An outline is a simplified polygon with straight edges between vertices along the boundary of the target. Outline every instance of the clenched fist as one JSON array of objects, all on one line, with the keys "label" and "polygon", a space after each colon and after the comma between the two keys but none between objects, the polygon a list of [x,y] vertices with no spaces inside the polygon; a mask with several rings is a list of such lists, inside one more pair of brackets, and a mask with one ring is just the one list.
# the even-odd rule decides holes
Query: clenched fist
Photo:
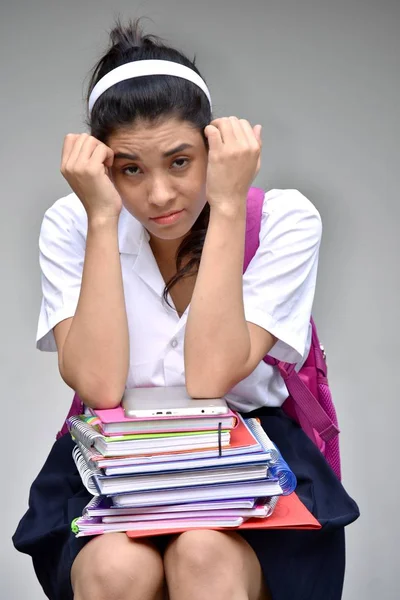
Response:
[{"label": "clenched fist", "polygon": [[61,172],[84,206],[89,219],[98,218],[118,217],[122,208],[121,198],[111,180],[109,174],[109,170],[113,163],[114,153],[109,147],[92,136],[85,134],[68,134],[65,138],[62,151]]},{"label": "clenched fist", "polygon": [[257,125],[253,128],[247,120],[234,117],[214,119],[204,130],[209,143],[209,149],[206,188],[207,199],[211,206],[218,206],[228,210],[245,206],[245,202],[249,188],[260,168],[262,142],[261,141],[261,125]]}]

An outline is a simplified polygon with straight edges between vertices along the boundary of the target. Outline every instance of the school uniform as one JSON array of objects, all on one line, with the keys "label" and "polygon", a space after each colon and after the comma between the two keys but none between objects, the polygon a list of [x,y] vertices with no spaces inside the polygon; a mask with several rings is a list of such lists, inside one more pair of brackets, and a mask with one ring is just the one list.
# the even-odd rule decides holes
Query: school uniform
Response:
[{"label": "school uniform", "polygon": [[[261,361],[252,373],[232,389],[226,396],[231,407],[247,416],[258,415],[266,432],[277,445],[298,479],[297,494],[324,527],[319,531],[250,531],[241,533],[255,550],[274,600],[338,600],[341,596],[344,572],[344,526],[358,518],[358,508],[339,482],[321,454],[296,423],[282,412],[281,406],[287,396],[285,384],[275,368]],[[310,317],[315,290],[321,234],[321,221],[318,211],[298,190],[271,190],[265,194],[260,232],[260,244],[243,277],[243,295],[246,320],[261,326],[279,339],[269,353],[274,358],[301,366],[307,356],[311,341]],[[190,305],[181,317],[162,300],[165,284],[151,250],[147,230],[123,208],[119,221],[118,238],[129,331],[130,361],[126,387],[184,385],[184,334]],[[43,468],[31,487],[29,507],[13,538],[16,549],[31,555],[36,572],[46,594],[52,600],[71,600],[70,570],[77,553],[90,538],[75,538],[70,529],[71,520],[80,515],[90,496],[81,482],[72,458],[73,442],[68,435],[55,443]],[[74,193],[56,202],[45,214],[39,240],[43,295],[37,334],[37,348],[46,351],[56,351],[53,329],[60,321],[74,315],[79,297],[87,231],[87,217],[83,206]],[[162,553],[168,538],[161,535],[156,541]]]}]

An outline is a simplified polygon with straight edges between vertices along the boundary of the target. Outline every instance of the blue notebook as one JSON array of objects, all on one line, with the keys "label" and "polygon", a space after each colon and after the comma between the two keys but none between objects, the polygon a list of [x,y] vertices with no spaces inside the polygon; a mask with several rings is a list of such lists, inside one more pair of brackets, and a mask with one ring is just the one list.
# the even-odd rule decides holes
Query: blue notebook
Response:
[{"label": "blue notebook", "polygon": [[257,419],[253,418],[245,419],[245,422],[264,450],[270,452],[270,457],[267,462],[268,466],[268,472],[270,477],[276,477],[282,489],[284,495],[289,495],[296,489],[297,483],[296,477],[282,456],[278,449],[268,436]]}]

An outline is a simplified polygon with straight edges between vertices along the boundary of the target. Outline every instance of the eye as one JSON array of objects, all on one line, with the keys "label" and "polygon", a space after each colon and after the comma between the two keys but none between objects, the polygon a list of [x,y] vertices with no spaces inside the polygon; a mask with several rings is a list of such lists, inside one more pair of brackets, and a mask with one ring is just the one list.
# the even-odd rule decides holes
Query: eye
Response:
[{"label": "eye", "polygon": [[137,172],[132,172],[136,169],[138,169],[140,168],[135,165],[132,165],[125,167],[122,169],[122,173],[128,176],[133,176],[137,175]]},{"label": "eye", "polygon": [[178,169],[182,169],[183,168],[189,163],[189,159],[185,158],[182,157],[182,158],[175,159],[173,163],[171,164],[173,164],[184,161],[183,162],[185,163],[182,165],[178,166]]}]

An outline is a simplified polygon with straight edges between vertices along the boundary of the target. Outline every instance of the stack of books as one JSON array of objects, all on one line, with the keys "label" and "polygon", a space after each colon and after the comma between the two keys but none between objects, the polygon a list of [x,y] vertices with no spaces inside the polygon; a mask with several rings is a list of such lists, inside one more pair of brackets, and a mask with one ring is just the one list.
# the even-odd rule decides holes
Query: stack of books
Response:
[{"label": "stack of books", "polygon": [[134,531],[144,535],[172,530],[185,530],[193,528],[238,528],[250,519],[265,519],[271,516],[280,496],[291,494],[296,486],[295,476],[282,458],[277,448],[265,433],[257,419],[243,419],[240,414],[230,411],[223,415],[206,415],[198,417],[126,418],[122,407],[106,410],[90,410],[90,414],[71,417],[68,421],[69,430],[76,443],[73,456],[84,485],[93,496],[82,515],[74,520],[72,527],[78,537],[113,532]]}]

